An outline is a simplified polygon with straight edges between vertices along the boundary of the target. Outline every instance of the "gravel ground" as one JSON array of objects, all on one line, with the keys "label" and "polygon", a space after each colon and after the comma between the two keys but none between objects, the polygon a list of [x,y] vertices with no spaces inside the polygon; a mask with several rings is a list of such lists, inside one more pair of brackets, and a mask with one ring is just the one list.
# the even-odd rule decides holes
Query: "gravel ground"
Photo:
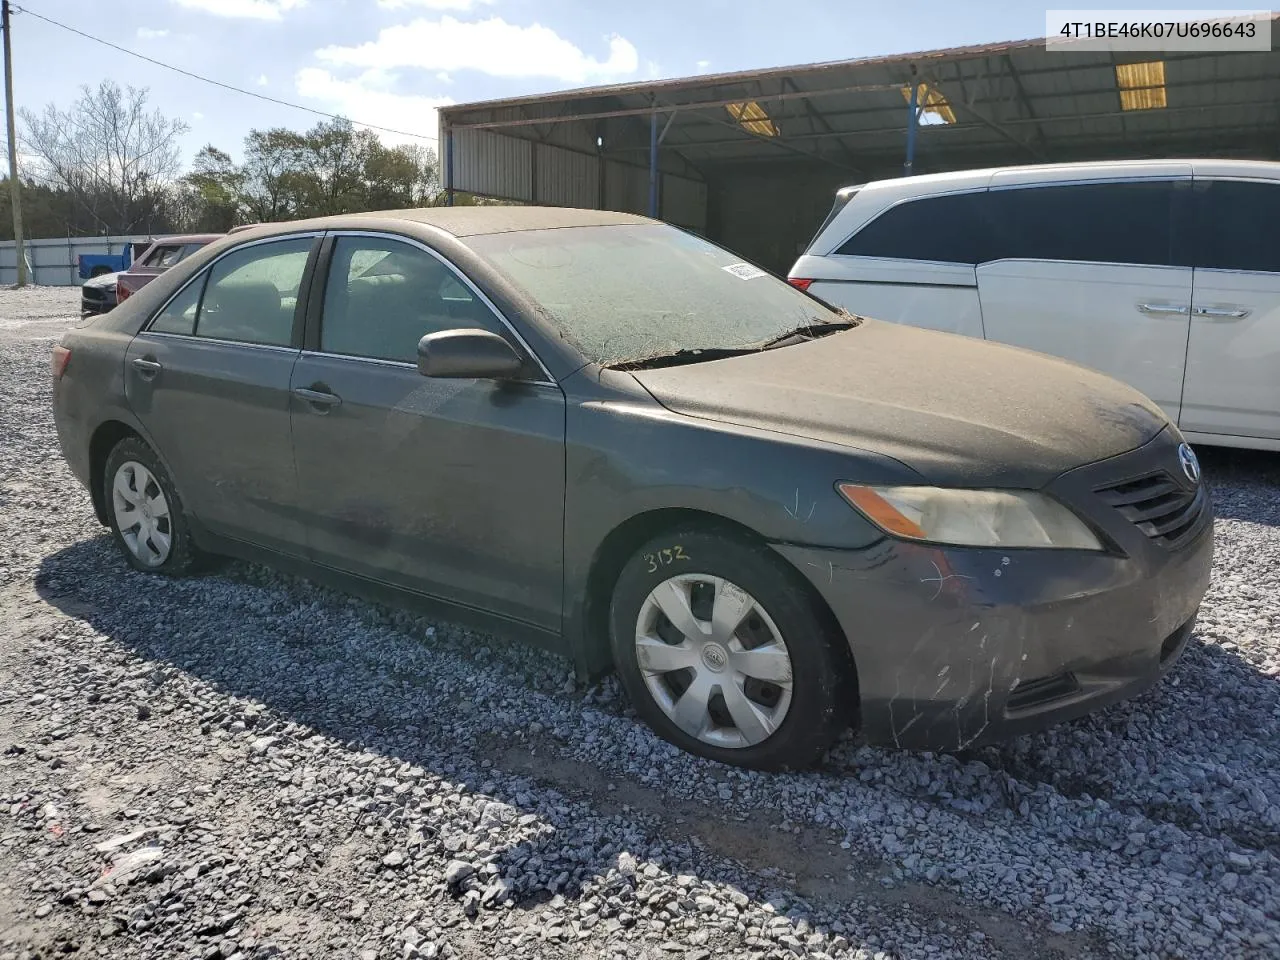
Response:
[{"label": "gravel ground", "polygon": [[643,957],[1263,957],[1280,953],[1280,457],[1204,451],[1219,513],[1214,583],[1182,665],[1151,693],[1092,718],[962,757],[888,752],[843,742],[818,772],[766,776],[729,769],[676,752],[632,718],[614,683],[578,688],[564,659],[368,603],[251,565],[234,563],[207,577],[173,582],[129,571],[93,518],[88,497],[61,461],[49,412],[48,348],[76,311],[78,290],[0,291],[0,628],[0,960],[61,955],[182,958]]}]

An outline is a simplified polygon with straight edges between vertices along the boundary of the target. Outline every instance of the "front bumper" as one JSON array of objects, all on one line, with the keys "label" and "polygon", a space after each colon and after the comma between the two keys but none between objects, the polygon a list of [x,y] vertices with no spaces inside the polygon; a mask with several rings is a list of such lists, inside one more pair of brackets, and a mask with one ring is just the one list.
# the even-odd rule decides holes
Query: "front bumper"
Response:
[{"label": "front bumper", "polygon": [[109,297],[105,296],[99,298],[82,294],[81,307],[81,313],[99,314],[108,312],[114,308],[116,304],[114,294]]},{"label": "front bumper", "polygon": [[[999,550],[931,546],[887,539],[858,552],[778,544],[773,547],[803,573],[830,606],[848,638],[856,666],[863,734],[870,743],[911,749],[958,750],[1032,732],[1133,696],[1153,685],[1182,653],[1208,585],[1212,558],[1212,518],[1208,515],[1173,549],[1151,540],[1124,518],[1101,509],[1089,517],[1114,543],[1113,551]],[[1063,489],[1090,485],[1107,473],[1106,462],[1066,474]],[[1167,439],[1153,452],[1164,456]]]}]

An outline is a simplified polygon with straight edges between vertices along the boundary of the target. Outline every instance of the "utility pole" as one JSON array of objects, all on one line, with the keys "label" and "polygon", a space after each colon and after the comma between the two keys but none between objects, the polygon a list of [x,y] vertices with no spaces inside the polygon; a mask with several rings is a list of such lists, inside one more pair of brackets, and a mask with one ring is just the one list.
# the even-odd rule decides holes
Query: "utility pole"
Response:
[{"label": "utility pole", "polygon": [[21,205],[21,189],[18,177],[14,103],[12,79],[10,0],[0,0],[0,27],[3,31],[3,49],[9,172],[15,248],[17,287],[25,286],[28,281],[24,245]]}]

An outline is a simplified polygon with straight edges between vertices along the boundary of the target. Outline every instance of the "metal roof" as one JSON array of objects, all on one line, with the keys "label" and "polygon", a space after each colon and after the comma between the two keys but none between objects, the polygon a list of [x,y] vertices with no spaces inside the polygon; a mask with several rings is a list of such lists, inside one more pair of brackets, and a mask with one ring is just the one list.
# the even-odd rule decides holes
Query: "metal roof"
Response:
[{"label": "metal roof", "polygon": [[[836,62],[597,87],[440,108],[442,131],[477,129],[646,164],[652,113],[658,111],[665,169],[703,171],[709,166],[773,158],[815,161],[847,170],[851,177],[882,175],[887,166],[901,164],[908,111],[904,87],[915,82],[944,97],[956,122],[923,123],[918,130],[916,169],[949,169],[983,163],[1036,162],[1133,156],[1204,154],[1275,158],[1280,152],[1280,52],[1121,53],[1047,49],[1043,38]],[[1152,109],[1123,109],[1117,65],[1163,60],[1163,97],[1125,97],[1131,103],[1165,103]],[[776,128],[776,137],[751,131],[725,107],[745,103],[757,103]],[[1136,73],[1159,76],[1155,69]]]}]

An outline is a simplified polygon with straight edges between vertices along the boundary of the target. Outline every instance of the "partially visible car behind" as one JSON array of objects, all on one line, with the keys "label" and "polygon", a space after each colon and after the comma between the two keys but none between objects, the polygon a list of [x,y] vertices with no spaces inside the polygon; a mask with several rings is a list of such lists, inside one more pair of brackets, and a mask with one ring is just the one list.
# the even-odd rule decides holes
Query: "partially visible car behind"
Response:
[{"label": "partially visible car behind", "polygon": [[1274,226],[1280,217],[1280,163],[1194,159],[1190,160],[1094,162],[971,170],[874,182],[839,190],[834,210],[790,272],[791,283],[856,314],[1006,343],[1063,357],[1127,382],[1157,402],[1191,442],[1280,450],[1280,247]]},{"label": "partially visible car behind", "polygon": [[101,314],[113,309],[117,302],[117,281],[123,271],[119,271],[96,275],[81,285],[81,314]]},{"label": "partially visible car behind", "polygon": [[83,280],[98,278],[108,274],[116,274],[125,270],[152,246],[153,239],[133,241],[126,244],[119,254],[82,254],[77,257],[78,275]]},{"label": "partially visible car behind", "polygon": [[223,234],[193,234],[159,238],[128,269],[117,276],[116,295],[117,303],[132,295],[156,277],[210,243],[221,238]]}]

